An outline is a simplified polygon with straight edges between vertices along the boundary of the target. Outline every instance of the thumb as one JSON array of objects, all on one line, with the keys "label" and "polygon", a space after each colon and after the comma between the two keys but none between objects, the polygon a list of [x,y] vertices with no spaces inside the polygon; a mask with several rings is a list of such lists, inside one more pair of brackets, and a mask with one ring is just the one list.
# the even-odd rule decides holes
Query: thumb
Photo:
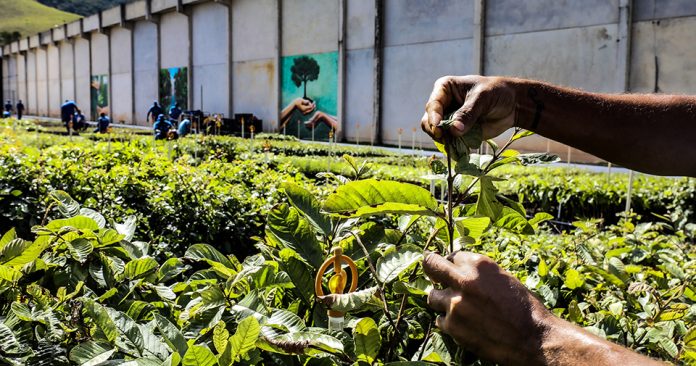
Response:
[{"label": "thumb", "polygon": [[482,103],[481,98],[478,93],[474,94],[470,92],[462,106],[452,114],[452,118],[454,121],[450,129],[452,136],[458,137],[467,133],[479,119],[482,113]]},{"label": "thumb", "polygon": [[423,270],[428,277],[435,282],[443,284],[448,287],[457,287],[457,285],[460,281],[458,269],[456,265],[443,257],[435,253],[428,253],[423,261]]}]

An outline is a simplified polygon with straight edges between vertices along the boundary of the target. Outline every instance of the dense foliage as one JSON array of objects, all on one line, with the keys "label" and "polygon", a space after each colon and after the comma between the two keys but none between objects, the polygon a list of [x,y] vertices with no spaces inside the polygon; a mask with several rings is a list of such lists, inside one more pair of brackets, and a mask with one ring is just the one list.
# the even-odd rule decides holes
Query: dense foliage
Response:
[{"label": "dense foliage", "polygon": [[[419,265],[425,249],[445,253],[464,248],[488,255],[534,290],[553,312],[600,335],[644,353],[675,362],[696,362],[696,254],[693,223],[679,228],[666,223],[641,223],[635,214],[621,219],[617,225],[601,229],[597,221],[577,221],[573,232],[556,234],[543,227],[551,215],[539,213],[527,218],[522,204],[497,193],[504,184],[496,173],[507,165],[551,160],[544,154],[525,155],[497,146],[493,156],[470,154],[467,145],[449,153],[449,170],[442,160],[431,161],[430,168],[448,182],[447,199],[438,202],[426,189],[409,183],[369,179],[379,167],[368,157],[364,163],[344,157],[345,176],[333,173],[304,176],[289,162],[275,163],[261,153],[249,154],[239,142],[233,155],[205,148],[190,155],[183,140],[177,153],[171,144],[154,146],[138,141],[96,143],[79,139],[45,138],[5,131],[0,149],[0,209],[10,223],[26,226],[25,220],[34,220],[29,232],[6,231],[0,241],[0,361],[12,364],[121,364],[139,365],[322,364],[374,364],[415,365],[486,362],[474,359],[433,326],[435,314],[426,307],[426,293],[432,286]],[[317,298],[314,293],[314,275],[335,246],[358,262],[358,287],[355,293]],[[227,244],[233,235],[248,235],[245,222],[258,223],[257,236],[243,240],[255,244],[254,252]],[[327,308],[347,313],[343,330],[327,330]],[[321,282],[328,288],[342,275],[332,272]],[[228,227],[214,226],[228,219]],[[214,143],[235,141],[215,138]]]},{"label": "dense foliage", "polygon": [[129,2],[131,0],[37,0],[42,4],[62,10],[71,13],[77,14],[83,16],[87,16],[92,15],[104,10]]}]

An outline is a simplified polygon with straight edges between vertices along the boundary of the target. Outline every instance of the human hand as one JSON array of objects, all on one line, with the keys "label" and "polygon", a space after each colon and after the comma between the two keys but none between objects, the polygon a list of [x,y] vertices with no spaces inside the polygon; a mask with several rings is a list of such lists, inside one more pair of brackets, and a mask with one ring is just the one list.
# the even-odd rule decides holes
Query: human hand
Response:
[{"label": "human hand", "polygon": [[316,103],[310,101],[303,98],[296,98],[293,102],[296,108],[304,115],[306,115],[312,112],[316,109]]},{"label": "human hand", "polygon": [[484,140],[497,136],[514,125],[516,105],[516,92],[510,79],[470,75],[468,76],[445,76],[437,80],[426,106],[426,111],[422,118],[421,125],[422,129],[434,139],[442,142],[443,130],[438,125],[447,116],[453,113],[454,124],[449,128],[448,133],[455,137],[461,136],[470,130],[474,124],[480,121],[482,125]]},{"label": "human hand", "polygon": [[452,336],[457,343],[482,358],[503,364],[537,364],[543,357],[541,349],[543,338],[554,318],[539,300],[520,282],[487,257],[475,253],[459,252],[446,259],[433,253],[426,256],[423,263],[424,271],[432,280],[446,287],[441,290],[432,290],[428,297],[428,305],[435,310],[444,313],[436,319],[436,326],[444,332]]}]

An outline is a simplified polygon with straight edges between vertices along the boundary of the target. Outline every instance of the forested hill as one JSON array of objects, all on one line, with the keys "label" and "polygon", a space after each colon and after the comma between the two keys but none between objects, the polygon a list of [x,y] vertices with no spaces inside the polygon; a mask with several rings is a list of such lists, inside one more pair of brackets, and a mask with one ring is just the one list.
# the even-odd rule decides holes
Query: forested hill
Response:
[{"label": "forested hill", "polygon": [[57,25],[59,25],[79,19],[78,15],[63,11],[41,4],[34,0],[0,0],[0,44],[4,44],[51,28]]},{"label": "forested hill", "polygon": [[108,9],[117,5],[128,2],[130,0],[37,0],[42,4],[56,8],[66,12],[68,12],[84,16],[90,15],[102,10]]}]

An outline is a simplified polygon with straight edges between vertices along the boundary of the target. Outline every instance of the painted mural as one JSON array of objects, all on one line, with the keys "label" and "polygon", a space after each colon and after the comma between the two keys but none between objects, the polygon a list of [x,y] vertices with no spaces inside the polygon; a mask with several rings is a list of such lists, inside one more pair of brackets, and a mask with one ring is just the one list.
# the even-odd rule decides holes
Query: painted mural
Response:
[{"label": "painted mural", "polygon": [[280,115],[281,122],[279,130],[285,134],[297,136],[303,139],[328,140],[329,130],[340,130],[340,123],[337,119],[338,69],[338,53],[334,52],[282,57],[282,102],[283,108]]},{"label": "painted mural", "polygon": [[159,85],[160,104],[165,111],[170,110],[177,102],[182,110],[188,110],[188,67],[179,67],[177,68],[168,68],[160,70]]},{"label": "painted mural", "polygon": [[90,88],[91,104],[91,119],[95,122],[101,113],[110,114],[109,105],[109,79],[108,75],[93,75],[91,78]]}]

